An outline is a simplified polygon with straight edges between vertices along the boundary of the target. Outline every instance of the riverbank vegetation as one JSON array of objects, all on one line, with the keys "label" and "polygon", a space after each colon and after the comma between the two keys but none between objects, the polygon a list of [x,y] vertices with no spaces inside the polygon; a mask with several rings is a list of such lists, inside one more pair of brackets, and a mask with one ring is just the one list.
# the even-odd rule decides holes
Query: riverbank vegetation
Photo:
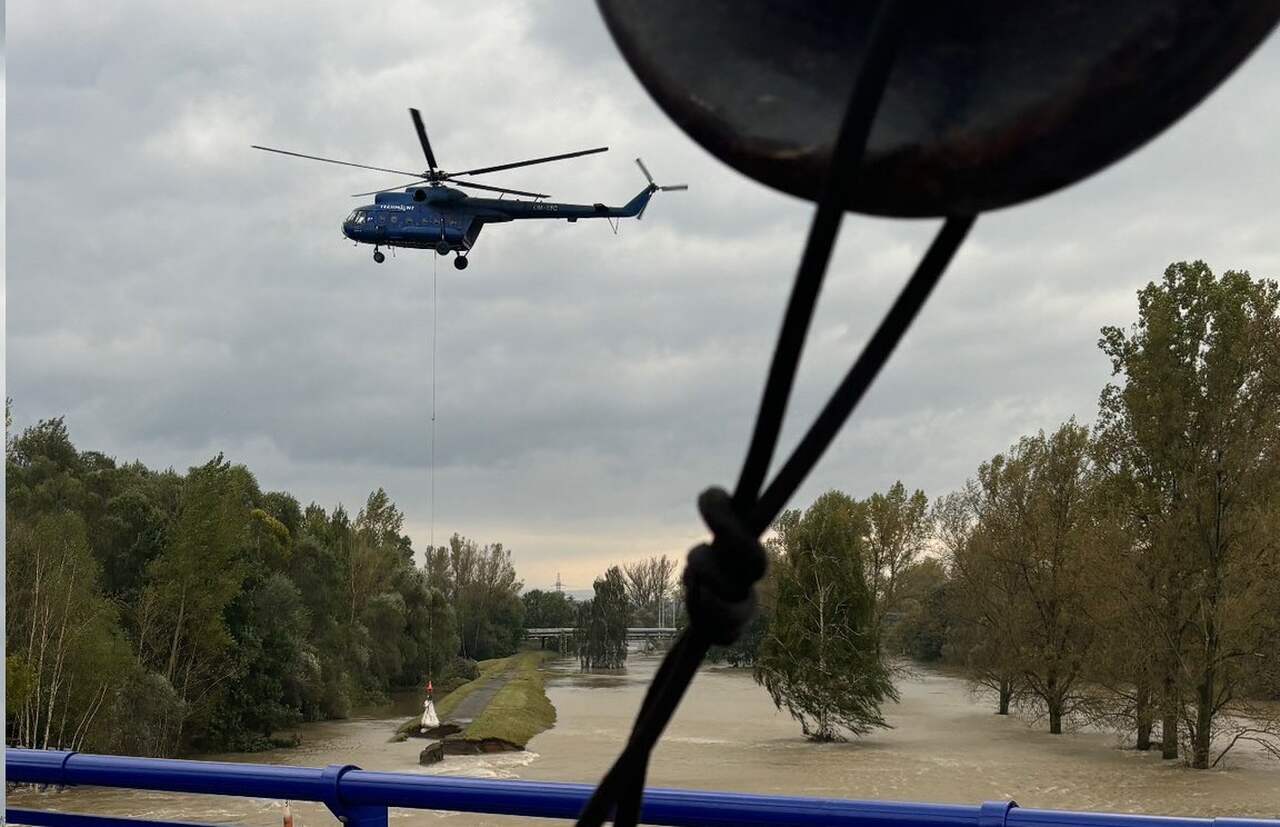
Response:
[{"label": "riverbank vegetation", "polygon": [[[1248,742],[1280,758],[1280,561],[1280,293],[1275,283],[1232,271],[1216,277],[1204,262],[1183,262],[1139,292],[1139,318],[1133,328],[1105,327],[1098,345],[1112,363],[1113,381],[1103,388],[1092,428],[1071,419],[1051,431],[1026,436],[981,464],[962,488],[933,502],[900,482],[861,501],[830,491],[807,509],[783,512],[765,544],[773,562],[759,589],[760,611],[736,644],[712,650],[711,659],[751,668],[779,707],[788,708],[811,738],[829,740],[884,725],[879,704],[894,696],[891,678],[901,657],[959,665],[978,689],[989,691],[998,714],[1023,713],[1056,734],[1078,721],[1106,726],[1125,734],[1139,750],[1154,747],[1199,769],[1214,766],[1236,745]],[[601,646],[606,628],[593,613],[581,611],[579,645]],[[628,588],[630,617],[638,617],[645,588]]]},{"label": "riverbank vegetation", "polygon": [[1099,346],[1111,361],[1115,380],[1103,389],[1093,431],[1069,421],[1050,435],[1027,437],[981,466],[974,480],[941,503],[954,632],[944,646],[982,682],[997,689],[1003,710],[1012,701],[1042,712],[1055,733],[1068,715],[1109,722],[1147,750],[1158,731],[1162,753],[1200,768],[1214,766],[1235,744],[1249,740],[1280,756],[1280,722],[1255,700],[1280,698],[1280,310],[1277,284],[1230,271],[1217,278],[1203,262],[1171,264],[1161,281],[1139,291],[1139,320],[1132,328],[1104,327]]},{"label": "riverbank vegetation", "polygon": [[523,627],[523,606],[509,551],[454,535],[447,546],[427,550],[419,567],[397,506],[379,488],[352,517],[344,507],[303,506],[287,492],[263,492],[250,470],[218,456],[186,473],[156,470],[75,448],[64,422],[56,417],[7,438],[6,671],[6,739],[9,745],[151,755],[217,750],[250,750],[276,745],[275,733],[301,721],[345,717],[354,706],[378,700],[390,690],[467,675],[469,661],[514,653]]},{"label": "riverbank vegetation", "polygon": [[678,562],[666,554],[610,568],[593,582],[593,597],[581,602],[558,591],[531,590],[522,596],[525,607],[525,624],[527,628],[556,628],[570,630],[563,638],[543,641],[550,648],[576,655],[584,669],[600,668],[615,669],[623,665],[627,656],[626,631],[629,626],[656,627],[673,627],[683,623],[683,601],[675,600]]},{"label": "riverbank vegetation", "polygon": [[[1241,742],[1279,754],[1280,677],[1280,287],[1242,273],[1215,274],[1199,262],[1174,264],[1139,293],[1139,317],[1133,328],[1105,327],[1099,345],[1114,367],[1092,427],[1073,420],[1026,437],[982,463],[960,489],[934,501],[899,482],[862,500],[834,491],[780,517],[765,544],[773,562],[760,588],[760,612],[734,646],[715,648],[711,657],[747,667],[813,738],[832,739],[884,725],[881,709],[902,656],[957,664],[1002,714],[1023,713],[1058,734],[1081,720],[1112,727],[1141,748],[1209,768]],[[249,469],[218,456],[181,474],[76,449],[61,418],[6,435],[6,739],[9,745],[154,755],[270,747],[277,732],[300,721],[339,717],[393,689],[434,681],[443,690],[475,676],[475,662],[514,654],[525,626],[561,628],[584,668],[616,668],[625,662],[628,625],[684,625],[673,561],[661,557],[607,570],[586,602],[536,590],[522,595],[509,549],[459,537],[418,554],[403,531],[403,515],[382,489],[373,492],[354,516],[261,488]],[[544,723],[540,677],[521,666],[502,707],[533,710],[511,717],[514,736]]]},{"label": "riverbank vegetation", "polygon": [[[823,657],[839,657],[847,680],[877,682],[890,658],[903,655],[961,665],[976,686],[990,691],[999,714],[1021,711],[1058,733],[1075,720],[1111,726],[1144,750],[1158,742],[1165,758],[1183,757],[1194,768],[1214,767],[1237,743],[1250,742],[1280,758],[1280,719],[1272,702],[1280,698],[1280,297],[1276,284],[1231,271],[1217,278],[1204,263],[1177,263],[1139,293],[1139,320],[1132,328],[1104,327],[1099,345],[1112,363],[1115,380],[1101,391],[1099,415],[1092,429],[1070,419],[1052,431],[1029,435],[982,464],[964,487],[929,506],[923,491],[908,495],[902,483],[860,502],[833,491],[804,512],[788,511],[779,519],[769,548],[776,561],[761,588],[763,610],[750,631],[721,655],[755,668],[757,677],[814,738],[832,737],[823,713],[855,733],[878,723],[876,705],[890,693],[875,688],[851,700],[848,686],[824,686]],[[839,536],[813,539],[802,528],[812,519]],[[832,593],[846,596],[832,613],[824,604]],[[858,661],[871,646],[879,662]]]}]

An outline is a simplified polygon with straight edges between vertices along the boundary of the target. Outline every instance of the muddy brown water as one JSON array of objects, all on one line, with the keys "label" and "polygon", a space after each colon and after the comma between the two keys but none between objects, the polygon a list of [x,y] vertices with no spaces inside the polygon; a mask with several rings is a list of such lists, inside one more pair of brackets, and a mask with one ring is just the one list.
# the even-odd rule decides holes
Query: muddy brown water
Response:
[{"label": "muddy brown water", "polygon": [[[1250,750],[1233,751],[1222,769],[1196,772],[1152,754],[1123,749],[1113,735],[1088,730],[1053,737],[1021,720],[992,715],[990,704],[974,697],[960,678],[925,669],[900,682],[901,701],[885,708],[893,728],[849,743],[816,745],[802,739],[798,724],[778,710],[746,672],[712,667],[700,672],[649,765],[649,785],[815,796],[968,803],[1011,798],[1028,807],[1176,815],[1280,817],[1280,764]],[[421,742],[387,743],[395,726],[421,709],[421,699],[411,695],[350,720],[303,725],[301,747],[248,755],[204,756],[213,760],[318,766],[349,762],[367,769],[475,777],[595,782],[620,749],[658,660],[633,656],[624,674],[582,675],[571,661],[554,662],[547,692],[559,715],[556,727],[532,739],[526,752],[452,757],[431,768],[416,765]],[[9,804],[126,816],[279,826],[283,803],[269,800],[81,788],[59,792],[22,791],[11,795]],[[528,820],[477,815],[394,810],[393,824],[506,825]],[[320,805],[294,803],[295,827],[337,824]]]}]

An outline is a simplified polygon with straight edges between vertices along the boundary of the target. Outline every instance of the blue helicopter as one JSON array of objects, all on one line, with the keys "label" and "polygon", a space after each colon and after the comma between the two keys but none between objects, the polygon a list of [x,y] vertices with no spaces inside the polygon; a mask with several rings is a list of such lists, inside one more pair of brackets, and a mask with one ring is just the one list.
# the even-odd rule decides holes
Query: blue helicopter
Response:
[{"label": "blue helicopter", "polygon": [[[648,181],[647,186],[621,208],[598,203],[587,205],[547,201],[550,195],[459,180],[458,176],[474,176],[604,152],[608,146],[455,172],[446,172],[438,167],[420,112],[412,107],[409,111],[429,168],[419,173],[343,161],[255,145],[251,148],[295,157],[415,177],[412,182],[385,189],[356,194],[352,197],[374,196],[374,203],[356,208],[341,225],[344,236],[358,243],[374,245],[373,261],[381,263],[386,259],[381,247],[431,249],[443,256],[455,251],[454,266],[461,271],[467,267],[469,255],[484,224],[526,219],[562,219],[572,223],[581,218],[641,218],[654,192],[688,190],[687,184],[658,186],[639,157],[636,162]],[[498,198],[472,197],[456,187],[502,193]],[[522,196],[531,200],[504,199],[504,195]]]}]

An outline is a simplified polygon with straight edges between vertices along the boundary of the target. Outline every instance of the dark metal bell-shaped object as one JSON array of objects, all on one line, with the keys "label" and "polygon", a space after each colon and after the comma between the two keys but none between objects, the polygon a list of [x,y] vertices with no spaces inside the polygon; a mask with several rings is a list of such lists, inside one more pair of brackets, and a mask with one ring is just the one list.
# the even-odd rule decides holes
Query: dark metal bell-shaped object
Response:
[{"label": "dark metal bell-shaped object", "polygon": [[[908,217],[974,214],[1031,199],[1085,178],[1143,144],[1197,104],[1265,38],[1280,18],[1279,0],[1110,0],[1103,2],[976,0],[969,2],[913,2],[848,209],[864,213]],[[635,73],[667,114],[707,150],[745,174],[791,194],[817,199],[875,9],[872,3],[837,0],[597,0],[610,31]]]}]

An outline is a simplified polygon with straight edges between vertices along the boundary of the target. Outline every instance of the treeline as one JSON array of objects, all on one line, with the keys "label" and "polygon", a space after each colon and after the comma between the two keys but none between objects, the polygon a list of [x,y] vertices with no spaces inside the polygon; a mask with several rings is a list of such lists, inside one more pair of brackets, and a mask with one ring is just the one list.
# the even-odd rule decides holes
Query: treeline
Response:
[{"label": "treeline", "polygon": [[1052,433],[1029,436],[983,463],[962,489],[934,502],[901,486],[861,501],[831,491],[803,512],[787,511],[778,521],[769,548],[774,563],[761,589],[762,611],[744,638],[723,654],[734,662],[754,665],[756,677],[818,739],[883,725],[878,705],[893,696],[894,655],[954,662],[979,686],[989,688],[1000,714],[1014,709],[1043,720],[1054,734],[1072,719],[1103,723],[1129,735],[1140,750],[1158,742],[1166,758],[1183,755],[1193,767],[1211,767],[1238,743],[1249,742],[1280,757],[1280,715],[1272,701],[1280,699],[1280,293],[1275,283],[1230,271],[1218,279],[1203,262],[1175,264],[1139,293],[1139,320],[1131,329],[1104,328],[1099,346],[1112,361],[1115,379],[1102,390],[1098,418],[1092,430],[1069,420]]},{"label": "treeline", "polygon": [[[629,626],[658,627],[676,627],[684,624],[683,603],[676,587],[677,561],[665,555],[618,566],[612,566],[593,582],[594,597],[580,602],[560,592],[532,590],[523,595],[526,628],[568,628],[574,632],[563,641],[579,659],[583,668],[620,668],[626,661],[626,631]],[[558,648],[562,641],[551,641]]]},{"label": "treeline", "polygon": [[949,566],[946,649],[980,681],[996,690],[1002,712],[1019,701],[1043,711],[1054,733],[1072,713],[1110,721],[1147,750],[1158,732],[1162,753],[1170,759],[1185,749],[1192,767],[1209,768],[1242,739],[1280,753],[1280,723],[1273,711],[1251,701],[1280,698],[1280,292],[1275,283],[1232,271],[1217,278],[1203,262],[1171,264],[1162,279],[1139,292],[1139,321],[1130,329],[1104,327],[1099,346],[1112,362],[1115,380],[1103,389],[1093,431],[1069,421],[1052,434],[1027,437],[981,466],[973,480],[938,504],[939,533]]},{"label": "treeline", "polygon": [[427,550],[425,567],[417,567],[400,511],[380,488],[353,517],[342,507],[303,506],[287,492],[263,492],[250,471],[219,456],[183,474],[116,462],[101,453],[76,450],[61,419],[52,418],[7,439],[6,740],[10,745],[144,755],[169,755],[191,751],[260,749],[275,744],[273,734],[299,721],[345,717],[353,707],[380,699],[392,689],[475,674],[469,660],[511,654],[520,638],[524,610],[509,552],[454,536],[448,546]]}]

